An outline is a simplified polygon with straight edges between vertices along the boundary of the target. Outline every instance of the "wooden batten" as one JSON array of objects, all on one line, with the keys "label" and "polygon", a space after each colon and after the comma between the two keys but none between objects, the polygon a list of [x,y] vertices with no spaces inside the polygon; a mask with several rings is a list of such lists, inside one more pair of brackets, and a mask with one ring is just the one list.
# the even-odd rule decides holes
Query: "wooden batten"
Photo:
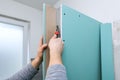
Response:
[{"label": "wooden batten", "polygon": [[[46,5],[46,20],[45,18],[46,22],[45,21],[46,29],[45,27],[46,31],[45,29],[46,33],[46,37],[45,35],[46,39],[46,42],[48,45],[49,41],[54,34],[56,30],[56,24],[57,26],[56,22],[57,24],[56,20],[57,22],[56,17],[56,8],[53,7],[49,5]],[[46,63],[45,61],[46,65],[46,70],[47,70],[49,63],[49,58],[50,60],[49,55],[49,49],[47,49],[46,52]]]}]

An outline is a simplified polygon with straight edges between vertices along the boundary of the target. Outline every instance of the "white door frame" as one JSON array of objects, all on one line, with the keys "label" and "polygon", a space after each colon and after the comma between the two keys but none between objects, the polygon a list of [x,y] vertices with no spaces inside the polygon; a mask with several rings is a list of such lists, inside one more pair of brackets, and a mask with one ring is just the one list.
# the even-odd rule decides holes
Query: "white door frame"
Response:
[{"label": "white door frame", "polygon": [[23,57],[22,66],[24,66],[28,63],[29,57],[29,39],[30,31],[29,33],[30,29],[29,22],[24,22],[26,21],[19,20],[12,18],[7,17],[0,15],[0,22],[13,25],[19,26],[23,27]]}]

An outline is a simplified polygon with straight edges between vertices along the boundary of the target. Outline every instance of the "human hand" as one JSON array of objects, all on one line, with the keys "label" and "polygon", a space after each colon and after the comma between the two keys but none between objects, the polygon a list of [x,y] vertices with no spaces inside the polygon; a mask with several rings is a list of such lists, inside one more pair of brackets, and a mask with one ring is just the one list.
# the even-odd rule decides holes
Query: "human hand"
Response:
[{"label": "human hand", "polygon": [[43,37],[41,37],[40,40],[38,50],[37,55],[33,61],[32,60],[32,65],[34,68],[38,68],[42,61],[42,58],[44,49],[48,48],[47,47],[47,44],[43,44]]},{"label": "human hand", "polygon": [[47,48],[47,44],[43,44],[43,35],[40,39],[38,50],[38,52],[36,58],[42,59],[43,54],[42,54],[45,48],[46,49]]},{"label": "human hand", "polygon": [[54,35],[50,40],[49,44],[50,54],[50,62],[49,66],[55,64],[62,64],[62,60],[61,57],[63,49],[64,44],[61,38],[56,38],[56,35]]}]

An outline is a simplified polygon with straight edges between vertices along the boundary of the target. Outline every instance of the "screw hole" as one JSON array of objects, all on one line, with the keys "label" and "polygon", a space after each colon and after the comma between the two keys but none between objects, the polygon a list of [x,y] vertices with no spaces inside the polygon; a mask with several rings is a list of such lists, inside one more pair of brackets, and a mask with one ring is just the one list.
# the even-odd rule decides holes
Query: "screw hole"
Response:
[{"label": "screw hole", "polygon": [[65,42],[65,40],[62,41]]},{"label": "screw hole", "polygon": [[66,13],[63,14],[66,15]]},{"label": "screw hole", "polygon": [[80,15],[79,16],[80,18]]}]

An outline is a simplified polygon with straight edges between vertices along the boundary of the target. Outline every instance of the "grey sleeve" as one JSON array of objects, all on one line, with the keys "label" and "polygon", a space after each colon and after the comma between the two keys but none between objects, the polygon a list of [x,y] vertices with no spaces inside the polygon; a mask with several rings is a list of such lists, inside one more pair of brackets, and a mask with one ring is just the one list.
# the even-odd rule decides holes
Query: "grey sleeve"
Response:
[{"label": "grey sleeve", "polygon": [[30,64],[32,63],[30,63],[21,70],[9,78],[5,80],[31,80],[38,71],[36,70],[38,69],[32,68],[34,67]]},{"label": "grey sleeve", "polygon": [[60,64],[56,64],[51,66],[50,66],[47,71],[46,78],[45,80],[67,80],[66,70],[64,66]]}]

